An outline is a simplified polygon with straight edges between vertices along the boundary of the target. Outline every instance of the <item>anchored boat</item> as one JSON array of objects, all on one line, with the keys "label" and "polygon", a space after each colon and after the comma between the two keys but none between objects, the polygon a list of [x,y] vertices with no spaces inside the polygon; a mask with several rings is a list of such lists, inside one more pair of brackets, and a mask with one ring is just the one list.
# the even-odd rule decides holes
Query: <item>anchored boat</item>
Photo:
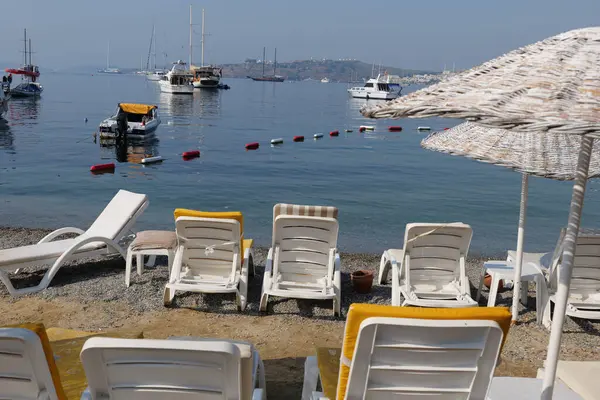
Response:
[{"label": "anchored boat", "polygon": [[193,94],[192,78],[193,76],[187,68],[187,64],[179,59],[178,61],[174,63],[172,68],[159,82],[161,91],[166,93],[179,94]]},{"label": "anchored boat", "polygon": [[353,87],[348,89],[348,93],[355,98],[373,99],[382,100],[393,100],[400,96],[402,88],[399,83],[399,76],[389,75],[386,74],[378,75],[377,78],[373,78],[368,80],[363,87]]},{"label": "anchored boat", "polygon": [[17,69],[11,68],[4,69],[9,75],[10,80],[12,80],[11,75],[20,75],[22,78],[22,82],[10,90],[12,97],[36,97],[40,96],[43,90],[43,86],[38,82],[36,82],[37,78],[40,76],[39,67],[32,64],[31,38],[29,41],[29,51],[27,45],[28,41],[27,40],[26,29],[24,32],[24,63],[22,67]]},{"label": "anchored boat", "polygon": [[156,105],[152,105],[128,103],[119,103],[115,115],[112,116],[102,121],[99,126],[100,138],[114,138],[118,136],[118,118],[120,113],[125,113],[127,118],[127,137],[137,139],[142,139],[154,136],[155,131],[161,122]]}]

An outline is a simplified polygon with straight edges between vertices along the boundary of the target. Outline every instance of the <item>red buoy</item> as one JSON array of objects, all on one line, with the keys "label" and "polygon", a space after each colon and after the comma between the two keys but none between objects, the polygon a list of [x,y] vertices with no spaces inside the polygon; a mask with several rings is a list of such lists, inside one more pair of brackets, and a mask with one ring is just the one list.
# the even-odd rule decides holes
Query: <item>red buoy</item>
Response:
[{"label": "red buoy", "polygon": [[447,127],[443,129],[445,131],[451,129]]},{"label": "red buoy", "polygon": [[359,133],[360,131],[361,133],[367,130],[366,129],[365,127],[360,127],[359,129]]},{"label": "red buoy", "polygon": [[255,150],[259,148],[259,143],[257,142],[253,142],[245,145],[245,149],[248,150]]},{"label": "red buoy", "polygon": [[330,137],[335,137],[339,136],[339,131],[335,130],[336,131],[331,131],[330,133]]},{"label": "red buoy", "polygon": [[90,171],[93,172],[110,171],[114,171],[115,167],[115,164],[113,163],[109,163],[105,164],[99,164],[91,166]]},{"label": "red buoy", "polygon": [[200,151],[198,150],[195,150],[191,151],[187,151],[181,154],[184,159],[190,159],[200,157]]},{"label": "red buoy", "polygon": [[398,132],[402,131],[402,127],[400,126],[389,126],[388,129],[390,132]]},{"label": "red buoy", "polygon": [[303,142],[304,140],[304,136],[294,136],[293,139],[294,142]]}]

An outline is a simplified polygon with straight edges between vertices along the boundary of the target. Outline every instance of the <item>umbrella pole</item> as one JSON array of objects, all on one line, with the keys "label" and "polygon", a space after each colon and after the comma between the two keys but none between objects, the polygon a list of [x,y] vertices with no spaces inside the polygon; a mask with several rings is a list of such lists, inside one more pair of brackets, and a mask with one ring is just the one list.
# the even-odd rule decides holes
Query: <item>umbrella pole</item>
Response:
[{"label": "umbrella pole", "polygon": [[528,174],[522,173],[522,180],[521,197],[517,243],[517,249],[514,279],[513,286],[512,319],[511,323],[515,323],[518,319],[519,305],[519,301],[522,283],[521,280],[522,271],[523,249],[524,236],[526,220],[526,212],[528,196]]},{"label": "umbrella pole", "polygon": [[567,229],[564,241],[564,249],[558,275],[558,286],[555,298],[556,299],[546,362],[541,398],[543,400],[551,400],[553,392],[564,322],[566,314],[566,308],[572,274],[572,269],[575,253],[576,242],[579,230],[585,192],[593,143],[594,139],[584,135],[582,138],[574,184]]}]

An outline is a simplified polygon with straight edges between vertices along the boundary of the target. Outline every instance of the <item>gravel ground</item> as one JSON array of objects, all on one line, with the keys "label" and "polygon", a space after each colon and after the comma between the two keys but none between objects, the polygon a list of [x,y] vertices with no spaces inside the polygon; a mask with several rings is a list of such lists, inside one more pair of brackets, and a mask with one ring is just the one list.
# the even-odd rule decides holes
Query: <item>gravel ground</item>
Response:
[{"label": "gravel ground", "polygon": [[[344,317],[351,303],[367,303],[390,304],[390,285],[374,285],[371,293],[367,295],[356,294],[351,287],[350,272],[361,269],[378,270],[380,255],[342,253],[342,318],[332,317],[332,302],[270,298],[268,318],[258,311],[259,300],[266,253],[266,248],[257,248],[255,252],[256,275],[250,279],[248,308],[242,315],[237,312],[234,295],[206,295],[190,293],[178,293],[170,310],[162,305],[163,290],[168,278],[165,257],[159,257],[155,268],[147,268],[141,277],[133,273],[131,288],[124,288],[124,261],[120,258],[83,260],[62,267],[47,290],[17,299],[10,297],[4,286],[0,284],[0,295],[7,311],[0,308],[0,323],[14,323],[16,305],[24,301],[41,307],[58,302],[67,310],[66,304],[75,304],[83,310],[100,304],[108,319],[98,320],[91,318],[77,320],[77,328],[89,330],[115,328],[135,320],[141,330],[152,316],[157,321],[169,321],[178,310],[191,310],[204,319],[226,324],[229,318],[234,325],[239,321],[248,321],[252,324],[265,325],[264,329],[300,331],[305,327],[315,331],[310,335],[323,335],[328,343],[340,343]],[[535,324],[535,291],[531,285],[527,309],[521,306],[520,323],[512,328],[503,351],[504,366],[499,367],[498,375],[535,376],[535,369],[542,366],[549,337],[548,332]],[[584,360],[600,359],[600,321],[593,322],[567,318],[562,349],[562,359]],[[49,231],[36,229],[0,228],[0,248],[8,248],[36,242]],[[318,340],[305,339],[295,354],[292,346],[283,351],[275,349],[267,351],[272,358],[295,356],[290,367],[294,382],[301,381],[302,362],[297,359],[311,353],[311,344],[323,344]],[[14,286],[21,287],[36,284],[46,271],[42,268],[26,268],[11,276]],[[473,296],[475,298],[481,264],[489,258],[481,256],[468,260],[467,271],[470,278]],[[510,306],[511,290],[499,293],[496,305]],[[485,290],[479,304],[483,306],[488,302]],[[64,311],[71,318],[76,318],[79,311]],[[71,327],[75,323],[66,321],[64,327]],[[12,316],[3,319],[4,311]],[[246,337],[250,340],[253,336],[249,333]],[[293,336],[289,340],[295,343]]]}]

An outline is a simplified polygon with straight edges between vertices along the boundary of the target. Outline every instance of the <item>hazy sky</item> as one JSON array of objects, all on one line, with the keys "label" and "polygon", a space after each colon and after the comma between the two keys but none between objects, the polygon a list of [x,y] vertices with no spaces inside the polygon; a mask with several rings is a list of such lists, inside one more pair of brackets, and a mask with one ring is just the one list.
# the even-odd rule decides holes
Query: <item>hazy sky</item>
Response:
[{"label": "hazy sky", "polygon": [[[21,59],[23,28],[27,28],[33,43],[34,61],[43,68],[57,68],[88,65],[101,66],[106,63],[107,44],[110,39],[112,65],[120,67],[138,67],[142,56],[146,60],[153,21],[156,25],[158,53],[166,52],[170,61],[180,58],[188,61],[189,5],[194,5],[194,24],[201,22],[201,9],[205,7],[207,36],[205,53],[206,61],[214,63],[232,63],[262,56],[262,47],[267,46],[268,58],[272,58],[273,48],[278,47],[278,61],[314,58],[356,58],[366,62],[417,69],[441,70],[446,63],[449,69],[455,61],[457,69],[470,67],[518,47],[567,30],[600,24],[600,0],[433,0],[418,1],[382,0],[300,0],[294,1],[254,0],[29,0],[7,1],[1,3],[0,44],[0,61],[19,64]],[[195,61],[200,61],[200,25],[194,27]],[[158,60],[163,64],[164,56],[157,56]]]}]

